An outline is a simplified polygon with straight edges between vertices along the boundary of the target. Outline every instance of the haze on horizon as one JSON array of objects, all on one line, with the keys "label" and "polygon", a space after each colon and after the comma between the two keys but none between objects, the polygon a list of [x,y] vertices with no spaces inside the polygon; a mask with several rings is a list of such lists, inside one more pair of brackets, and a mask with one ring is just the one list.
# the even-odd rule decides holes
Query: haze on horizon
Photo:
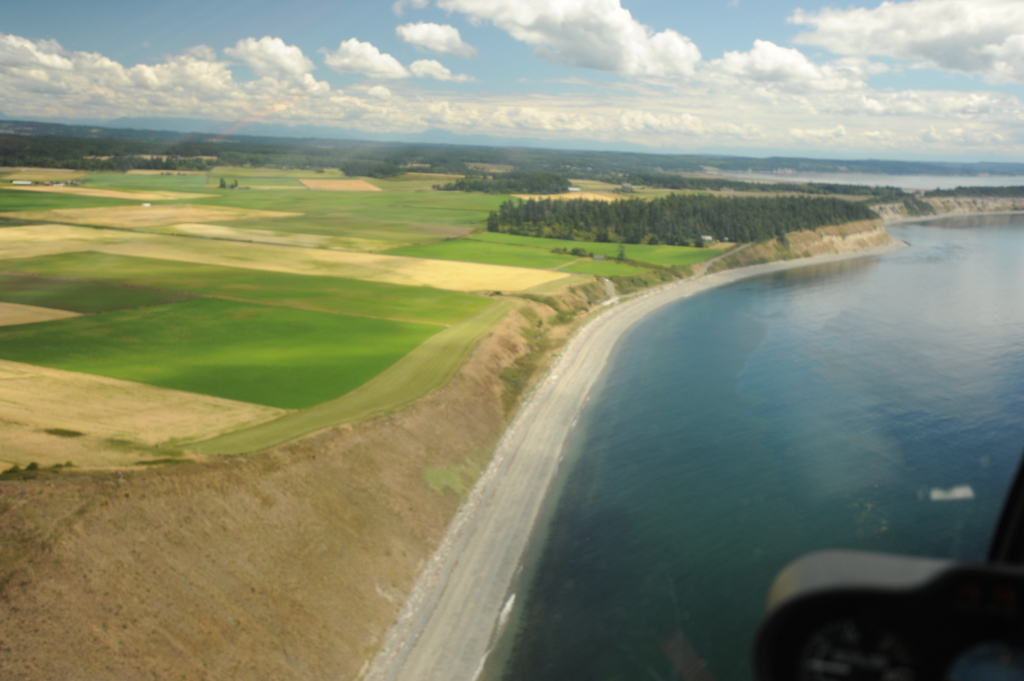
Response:
[{"label": "haze on horizon", "polygon": [[272,2],[231,3],[220,0],[150,4],[113,1],[94,6],[62,0],[44,5],[12,4],[0,19],[0,115],[11,119],[102,122],[125,118],[196,119],[225,122],[228,131],[243,133],[251,123],[319,128],[326,134],[408,135],[430,130],[507,139],[548,140],[562,148],[603,149],[628,142],[654,152],[900,159],[1015,160],[1023,153],[1024,0],[918,0],[846,3],[735,0],[711,3],[642,0],[399,0],[388,3]]}]

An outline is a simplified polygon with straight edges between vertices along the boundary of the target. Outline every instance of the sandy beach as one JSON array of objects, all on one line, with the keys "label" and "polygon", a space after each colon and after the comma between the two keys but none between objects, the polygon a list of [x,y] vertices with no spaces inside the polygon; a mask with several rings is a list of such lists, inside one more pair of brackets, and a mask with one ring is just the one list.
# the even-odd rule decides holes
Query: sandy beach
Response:
[{"label": "sandy beach", "polygon": [[563,349],[545,378],[536,386],[497,445],[491,463],[452,522],[441,545],[424,568],[399,617],[363,678],[367,681],[472,681],[477,678],[512,608],[515,594],[509,592],[545,497],[562,458],[564,444],[616,344],[626,330],[655,310],[689,296],[740,280],[789,269],[878,255],[906,246],[894,240],[888,244],[855,253],[834,254],[772,263],[695,277],[647,291],[610,306],[583,326]]}]

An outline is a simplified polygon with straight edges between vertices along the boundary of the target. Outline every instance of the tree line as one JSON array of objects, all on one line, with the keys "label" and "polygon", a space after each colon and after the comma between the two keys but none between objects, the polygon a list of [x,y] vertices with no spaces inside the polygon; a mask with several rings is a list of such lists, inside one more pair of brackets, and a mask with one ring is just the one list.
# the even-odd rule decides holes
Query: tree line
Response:
[{"label": "tree line", "polygon": [[615,184],[626,183],[639,186],[680,190],[710,191],[719,190],[772,193],[798,193],[818,195],[842,195],[871,197],[873,202],[899,200],[908,195],[902,189],[895,187],[867,186],[833,183],[755,182],[725,178],[697,177],[666,173],[631,173],[601,177],[603,181]]},{"label": "tree line", "polygon": [[577,200],[550,200],[508,201],[488,216],[487,231],[529,236],[587,241],[687,245],[701,242],[701,237],[707,235],[719,241],[740,242],[760,241],[783,236],[788,232],[813,229],[822,226],[878,218],[866,205],[833,198],[789,197],[747,198],[674,194],[649,201],[634,199],[612,202]]}]

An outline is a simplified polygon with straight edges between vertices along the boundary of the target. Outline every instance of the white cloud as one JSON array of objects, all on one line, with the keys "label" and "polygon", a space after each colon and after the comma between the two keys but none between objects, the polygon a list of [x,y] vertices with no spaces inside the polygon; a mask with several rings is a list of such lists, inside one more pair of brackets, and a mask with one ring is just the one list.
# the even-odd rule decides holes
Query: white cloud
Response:
[{"label": "white cloud", "polygon": [[405,42],[413,45],[418,48],[442,55],[453,55],[467,58],[476,56],[477,49],[463,41],[457,28],[449,25],[441,25],[434,23],[419,22],[414,24],[407,24],[396,27],[396,34]]},{"label": "white cloud", "polygon": [[805,92],[815,90],[845,90],[862,87],[867,65],[856,60],[843,60],[832,64],[816,65],[797,49],[781,47],[769,41],[756,40],[750,52],[727,51],[721,59],[707,63],[706,74],[712,78],[724,76],[731,77],[756,85],[772,87],[790,92]]},{"label": "white cloud", "polygon": [[392,6],[393,12],[397,15],[401,16],[407,6],[416,9],[423,9],[429,4],[429,0],[396,0]]},{"label": "white cloud", "polygon": [[453,75],[451,71],[435,60],[419,60],[414,62],[410,65],[410,69],[415,76],[421,78],[429,77],[441,81],[464,82],[468,82],[474,79],[466,74]]},{"label": "white cloud", "polygon": [[56,41],[44,40],[34,42],[19,36],[0,34],[0,68],[12,68],[37,66],[54,69],[71,70],[72,62],[62,55],[63,49]]},{"label": "white cloud", "polygon": [[822,47],[836,54],[866,57],[881,56],[907,60],[915,65],[983,75],[991,82],[1024,82],[1024,4],[1018,0],[912,0],[905,2],[884,2],[875,8],[825,9],[815,13],[798,10],[788,19],[791,23],[814,27],[795,39],[798,43]]},{"label": "white cloud", "polygon": [[[98,53],[67,51],[57,43],[0,35],[0,110],[12,118],[76,118],[109,119],[124,116],[186,117],[230,121],[250,120],[335,127],[379,133],[418,132],[436,127],[458,133],[503,135],[565,140],[597,140],[646,144],[652,149],[742,145],[746,150],[788,148],[797,154],[827,146],[832,152],[861,157],[877,152],[920,154],[926,134],[928,153],[1012,159],[1024,154],[1024,105],[1019,97],[1000,91],[874,90],[863,79],[872,67],[857,56],[819,65],[802,59],[799,53],[766,43],[702,65],[683,87],[671,88],[635,79],[566,88],[556,94],[476,92],[471,88],[425,89],[413,80],[390,90],[373,81],[343,94],[305,73],[298,79],[261,78],[242,82],[234,80],[230,64],[207,49],[191,48],[160,63],[124,66]],[[408,68],[432,78],[451,73],[431,60],[420,60]],[[845,77],[850,87],[836,88],[830,84]]]},{"label": "white cloud", "polygon": [[847,136],[847,129],[841,124],[829,129],[802,129],[794,128],[789,131],[792,136],[799,140],[804,140],[821,143],[837,140]]},{"label": "white cloud", "polygon": [[378,78],[393,79],[409,77],[409,72],[393,57],[389,54],[380,52],[373,44],[352,38],[340,44],[338,50],[332,52],[325,49],[319,50],[325,55],[324,60],[326,65],[338,73],[358,73]]},{"label": "white cloud", "polygon": [[690,39],[670,29],[657,33],[635,20],[629,11],[622,7],[619,0],[438,0],[437,4],[441,9],[463,13],[475,22],[489,21],[518,40],[535,47],[535,56],[575,66],[630,75],[641,75],[662,77],[690,75],[700,60],[700,52]]},{"label": "white cloud", "polygon": [[229,56],[242,61],[258,76],[280,79],[301,78],[315,67],[297,46],[286,45],[282,39],[266,36],[258,40],[251,37],[238,41],[234,47],[225,48],[224,52]]}]

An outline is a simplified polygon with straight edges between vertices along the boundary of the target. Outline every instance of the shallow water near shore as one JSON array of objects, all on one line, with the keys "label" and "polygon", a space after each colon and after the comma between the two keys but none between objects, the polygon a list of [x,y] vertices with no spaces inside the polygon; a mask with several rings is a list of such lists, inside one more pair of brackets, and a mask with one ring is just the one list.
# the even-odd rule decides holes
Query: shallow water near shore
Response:
[{"label": "shallow water near shore", "polygon": [[[680,630],[716,679],[742,681],[750,678],[750,648],[772,578],[787,562],[811,550],[841,547],[981,561],[1024,444],[1024,216],[961,217],[889,227],[891,235],[912,245],[884,256],[809,267],[743,281],[669,305],[644,319],[623,336],[567,445],[566,472],[551,500],[542,542],[533,548],[532,581],[518,586],[516,626],[509,625],[503,647],[513,650],[503,670],[489,669],[485,677],[534,681],[573,679],[678,679],[662,648]],[[967,485],[974,498],[939,501],[947,489]]]}]

